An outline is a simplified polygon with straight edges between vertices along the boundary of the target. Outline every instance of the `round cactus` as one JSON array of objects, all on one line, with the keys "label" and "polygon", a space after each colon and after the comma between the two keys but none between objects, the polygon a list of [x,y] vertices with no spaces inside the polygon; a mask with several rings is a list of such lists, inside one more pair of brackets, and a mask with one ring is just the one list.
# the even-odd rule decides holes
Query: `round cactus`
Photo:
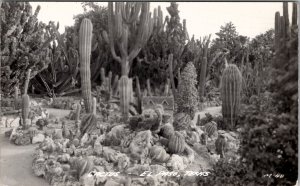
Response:
[{"label": "round cactus", "polygon": [[213,121],[212,121],[208,123],[204,126],[204,127],[206,134],[207,132],[208,137],[210,137],[214,134],[216,133],[217,129],[217,123]]},{"label": "round cactus", "polygon": [[161,132],[160,132],[162,136],[168,139],[170,139],[170,138],[174,133],[175,132],[173,127],[174,126],[168,123],[164,125],[163,125],[161,129]]},{"label": "round cactus", "polygon": [[167,153],[163,147],[161,146],[154,146],[150,148],[150,150],[149,154],[152,159],[159,162],[166,162],[170,157],[169,153],[168,155]]},{"label": "round cactus", "polygon": [[182,134],[180,134],[177,130],[171,137],[169,140],[168,147],[168,148],[170,152],[171,153],[175,154],[184,152],[185,146],[186,145],[185,140]]}]

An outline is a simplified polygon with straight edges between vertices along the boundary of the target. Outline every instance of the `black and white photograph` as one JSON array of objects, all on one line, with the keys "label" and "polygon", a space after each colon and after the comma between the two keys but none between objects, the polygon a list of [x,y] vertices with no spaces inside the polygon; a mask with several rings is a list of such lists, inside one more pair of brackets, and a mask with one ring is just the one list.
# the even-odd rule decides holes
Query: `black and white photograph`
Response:
[{"label": "black and white photograph", "polygon": [[248,2],[206,2],[202,1],[186,2],[149,2],[143,1],[113,2],[93,1],[85,2],[0,1],[0,30],[1,34],[0,65],[0,186],[298,186],[298,101],[299,11],[300,1]]}]

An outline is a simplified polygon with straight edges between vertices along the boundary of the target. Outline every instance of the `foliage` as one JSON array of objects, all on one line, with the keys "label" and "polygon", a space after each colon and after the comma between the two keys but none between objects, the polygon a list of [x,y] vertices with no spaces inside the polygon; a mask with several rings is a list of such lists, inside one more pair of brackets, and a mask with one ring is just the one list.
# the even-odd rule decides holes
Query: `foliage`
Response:
[{"label": "foliage", "polygon": [[[219,185],[217,184],[227,185],[295,185],[298,174],[298,107],[298,91],[297,87],[298,83],[298,67],[297,62],[298,36],[288,33],[292,33],[299,28],[294,24],[290,28],[288,24],[284,24],[283,30],[291,30],[284,35],[281,35],[281,39],[277,42],[281,43],[277,49],[271,64],[271,81],[267,87],[267,91],[262,94],[250,96],[250,105],[245,105],[242,113],[239,122],[242,127],[241,134],[242,138],[241,142],[240,151],[241,159],[231,163],[227,160],[218,162],[212,171],[212,176],[207,178],[204,182],[208,185]],[[287,1],[284,4],[284,18],[288,23]],[[293,15],[298,15],[294,12]]]},{"label": "foliage", "polygon": [[251,40],[242,60],[241,69],[243,77],[243,97],[242,99],[244,103],[249,103],[249,98],[253,95],[257,95],[261,93],[266,91],[267,85],[269,83],[270,75],[270,67],[271,61],[274,56],[274,30],[270,29],[264,33],[257,36]]},{"label": "foliage", "polygon": [[32,6],[27,2],[6,2],[1,4],[1,84],[2,88],[1,91],[5,94],[11,94],[14,90],[14,86],[23,86],[27,70],[32,69],[31,78],[48,67],[50,62],[49,52],[50,54],[49,46],[54,37],[51,33],[50,26],[38,21],[37,17],[41,7],[39,5],[33,14],[32,11]]},{"label": "foliage", "polygon": [[222,72],[225,67],[225,62],[228,58],[228,63],[231,64],[235,64],[239,67],[242,66],[242,60],[246,50],[250,39],[245,36],[239,35],[236,29],[236,28],[232,22],[228,22],[230,23],[227,23],[223,26],[221,26],[220,31],[215,35],[219,36],[213,40],[211,45],[210,52],[212,54],[214,54],[220,51],[224,53],[222,58],[218,58],[214,64],[212,64],[209,70],[209,81],[213,82],[213,86],[218,87],[219,87],[220,83],[220,79]]},{"label": "foliage", "polygon": [[196,111],[197,111],[198,101],[198,96],[196,86],[196,80],[197,76],[195,67],[194,66],[193,62],[189,62],[182,72],[181,79],[178,87],[179,91],[179,92],[178,96],[176,100],[178,105],[178,109],[177,112],[183,112],[188,114],[193,118]]}]

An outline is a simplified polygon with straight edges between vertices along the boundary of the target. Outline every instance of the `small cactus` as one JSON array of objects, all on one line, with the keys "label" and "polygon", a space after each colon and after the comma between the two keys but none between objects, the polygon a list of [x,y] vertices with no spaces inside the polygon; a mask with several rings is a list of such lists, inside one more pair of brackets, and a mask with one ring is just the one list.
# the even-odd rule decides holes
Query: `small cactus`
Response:
[{"label": "small cactus", "polygon": [[169,138],[168,148],[170,152],[171,153],[175,154],[184,152],[186,144],[185,141],[184,137],[177,131],[171,136],[170,140]]},{"label": "small cactus", "polygon": [[210,137],[214,134],[216,133],[217,129],[217,123],[214,122],[214,121],[210,121],[212,122],[207,123],[204,128],[205,128],[205,132],[207,133],[208,137]]}]

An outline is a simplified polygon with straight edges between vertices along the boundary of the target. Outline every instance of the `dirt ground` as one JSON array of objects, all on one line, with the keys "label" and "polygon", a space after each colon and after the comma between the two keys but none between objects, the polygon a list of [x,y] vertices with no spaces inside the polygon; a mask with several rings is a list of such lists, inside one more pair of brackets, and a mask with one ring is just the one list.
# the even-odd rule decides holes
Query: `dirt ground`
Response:
[{"label": "dirt ground", "polygon": [[[49,186],[49,184],[42,178],[37,177],[34,175],[31,167],[33,159],[32,155],[37,145],[17,146],[10,143],[8,138],[5,139],[4,132],[10,129],[8,128],[4,128],[4,125],[0,125],[1,126],[0,131],[0,148],[1,146],[0,153],[0,186]],[[206,109],[196,114],[195,121],[197,120],[197,116],[199,113],[202,119],[207,111],[213,115],[217,113],[221,112],[221,107],[212,107]],[[50,109],[47,111],[57,117],[62,117],[68,114],[70,111],[55,109]]]}]

